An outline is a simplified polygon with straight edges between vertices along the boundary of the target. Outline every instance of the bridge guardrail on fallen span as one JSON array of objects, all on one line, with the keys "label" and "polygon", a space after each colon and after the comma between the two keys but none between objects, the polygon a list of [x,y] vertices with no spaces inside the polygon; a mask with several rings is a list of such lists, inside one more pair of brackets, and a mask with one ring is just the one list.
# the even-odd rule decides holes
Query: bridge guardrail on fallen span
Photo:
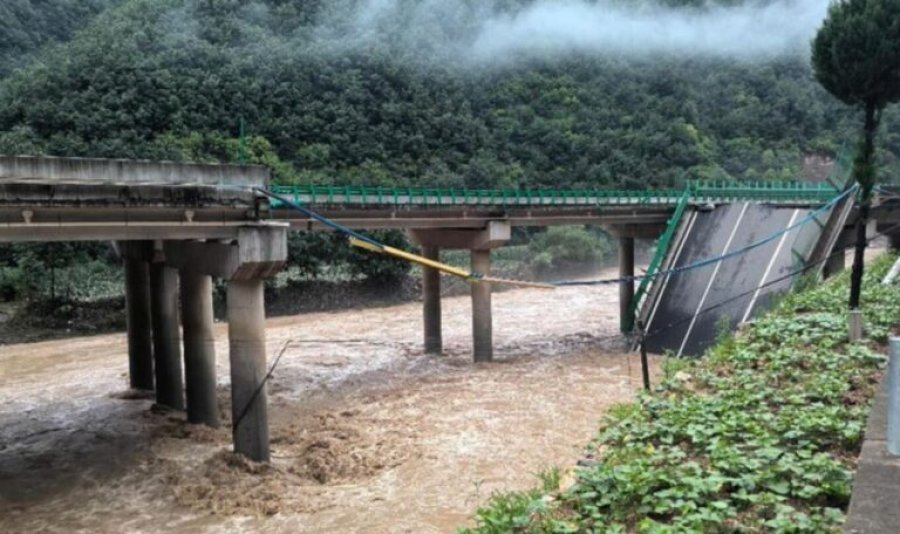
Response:
[{"label": "bridge guardrail on fallen span", "polygon": [[[721,181],[689,181],[685,189],[637,190],[622,190],[581,189],[565,190],[527,189],[503,190],[434,188],[313,185],[309,184],[273,186],[271,190],[275,193],[290,198],[293,202],[312,205],[370,206],[374,205],[391,206],[500,206],[504,207],[527,206],[606,206],[651,205],[676,206],[687,190],[691,203],[745,201],[818,203],[827,201],[839,192],[831,185],[825,183],[763,181],[745,182]],[[272,208],[284,207],[280,201],[272,200]]]}]

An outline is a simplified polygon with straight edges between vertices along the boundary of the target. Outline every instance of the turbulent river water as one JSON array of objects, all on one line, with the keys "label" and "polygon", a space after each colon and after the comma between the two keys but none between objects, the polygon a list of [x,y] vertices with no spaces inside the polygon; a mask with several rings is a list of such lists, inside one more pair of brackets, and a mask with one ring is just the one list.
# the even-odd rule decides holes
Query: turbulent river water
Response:
[{"label": "turbulent river water", "polygon": [[472,522],[472,513],[495,492],[536,486],[536,473],[550,466],[574,466],[608,406],[632,399],[640,383],[639,359],[599,339],[616,333],[618,319],[616,286],[548,290],[515,290],[494,294],[495,363],[471,364],[470,303],[466,297],[444,299],[444,356],[423,355],[421,348],[421,308],[419,304],[284,317],[267,321],[267,342],[270,359],[282,349],[285,354],[268,387],[273,460],[270,466],[251,465],[230,454],[227,341],[225,325],[216,325],[220,400],[224,426],[215,430],[186,424],[181,414],[158,409],[151,400],[128,393],[125,335],[118,334],[0,347],[0,532],[142,532],[165,531],[212,532],[450,532]]}]

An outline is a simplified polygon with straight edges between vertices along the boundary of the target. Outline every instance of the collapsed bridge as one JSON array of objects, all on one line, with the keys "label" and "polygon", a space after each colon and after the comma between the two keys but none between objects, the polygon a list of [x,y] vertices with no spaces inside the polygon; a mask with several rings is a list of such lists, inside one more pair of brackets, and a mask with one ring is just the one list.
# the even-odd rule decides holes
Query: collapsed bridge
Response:
[{"label": "collapsed bridge", "polygon": [[[396,228],[405,230],[427,258],[437,261],[441,249],[469,249],[473,271],[490,274],[490,250],[509,241],[512,227],[575,224],[601,224],[620,240],[620,310],[624,327],[630,327],[636,314],[647,325],[666,315],[664,304],[680,299],[668,296],[663,283],[640,287],[635,301],[634,239],[666,238],[654,268],[663,272],[703,256],[707,251],[691,242],[712,244],[711,257],[723,252],[700,229],[728,228],[731,236],[743,235],[747,227],[761,235],[768,230],[790,226],[788,219],[802,218],[835,198],[840,191],[828,183],[693,184],[686,190],[640,191],[473,191],[469,190],[308,186],[270,186],[268,171],[262,167],[68,158],[0,157],[0,241],[116,241],[125,268],[130,382],[135,389],[155,390],[157,403],[186,411],[190,422],[217,425],[215,355],[212,331],[212,279],[226,280],[234,450],[261,462],[269,459],[266,384],[264,280],[279,271],[287,260],[287,232],[327,230],[323,223],[254,191],[270,190],[350,229]],[[471,285],[474,361],[492,360],[491,284],[480,282]],[[806,254],[806,261],[850,244],[843,229],[855,221],[853,202],[845,202],[835,218],[836,206],[816,219],[823,227]],[[423,288],[423,327],[426,352],[438,353],[442,350],[439,272],[425,267]],[[873,211],[878,225],[900,223],[900,206],[887,199]],[[709,283],[706,300],[721,286],[727,289],[730,267],[711,267],[718,270]],[[726,252],[754,239],[754,233],[727,240]],[[778,251],[759,246],[760,258],[780,258],[786,249],[783,243]],[[698,346],[687,335],[677,339],[693,354]],[[744,224],[755,212],[769,225]],[[660,339],[660,351],[675,342]],[[652,321],[644,310],[657,307]]]}]

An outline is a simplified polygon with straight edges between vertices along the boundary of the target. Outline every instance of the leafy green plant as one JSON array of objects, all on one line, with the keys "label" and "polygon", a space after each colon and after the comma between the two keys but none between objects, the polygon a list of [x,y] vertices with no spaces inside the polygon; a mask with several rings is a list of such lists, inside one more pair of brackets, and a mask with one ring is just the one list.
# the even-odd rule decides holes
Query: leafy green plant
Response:
[{"label": "leafy green plant", "polygon": [[890,329],[900,321],[900,288],[880,286],[879,281],[894,259],[886,256],[873,264],[864,282],[863,303],[874,312],[868,317],[865,343],[847,342],[844,296],[850,278],[846,275],[788,297],[743,333],[722,341],[701,360],[667,360],[663,380],[650,394],[642,392],[635,403],[610,408],[591,447],[598,464],[579,470],[576,484],[565,492],[542,490],[502,495],[502,508],[493,500],[475,514],[476,527],[465,532],[556,532],[570,530],[586,532],[708,532],[763,531],[820,532],[839,530],[851,495],[854,461],[861,445],[867,412],[885,357],[870,344],[884,341]]}]

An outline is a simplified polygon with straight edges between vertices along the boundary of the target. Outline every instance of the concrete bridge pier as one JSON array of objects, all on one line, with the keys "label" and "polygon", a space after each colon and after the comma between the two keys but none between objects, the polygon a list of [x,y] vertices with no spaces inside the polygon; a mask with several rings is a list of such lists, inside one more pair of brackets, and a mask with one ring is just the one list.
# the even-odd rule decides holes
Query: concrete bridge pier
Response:
[{"label": "concrete bridge pier", "polygon": [[[635,290],[635,285],[633,280],[619,282],[620,329],[624,332],[631,330],[633,320],[631,316]],[[634,277],[634,238],[629,236],[620,236],[619,241],[618,255],[619,261],[619,278]]]},{"label": "concrete bridge pier", "polygon": [[[471,284],[470,288],[472,305],[473,355],[475,362],[490,362],[493,358],[492,327],[492,301],[491,284],[487,282],[477,282]],[[471,257],[471,271],[485,275],[489,275],[491,266],[490,249],[474,249],[470,251]]]},{"label": "concrete bridge pier", "polygon": [[216,399],[215,340],[213,326],[212,277],[208,275],[196,272],[190,268],[180,270],[183,339],[187,410],[187,421],[194,424],[205,424],[212,427],[219,427],[218,407]]},{"label": "concrete bridge pier", "polygon": [[232,387],[232,413],[234,450],[256,461],[268,461],[270,457],[265,379],[267,372],[265,338],[264,285],[262,279],[232,280],[228,282],[227,299],[229,353]]},{"label": "concrete bridge pier", "polygon": [[132,389],[153,391],[154,387],[153,349],[151,319],[151,292],[150,287],[149,260],[152,242],[121,242],[118,247],[122,253],[125,273],[125,285],[127,332],[129,363],[129,380]]},{"label": "concrete bridge pier", "polygon": [[[659,238],[665,230],[665,224],[623,224],[621,225],[612,225],[606,228],[612,235],[618,239],[618,261],[620,278],[635,277],[635,239],[646,239],[651,240]],[[619,282],[620,328],[622,332],[630,332],[634,326],[635,318],[632,313],[634,304],[635,290],[635,284],[634,280]]]},{"label": "concrete bridge pier", "polygon": [[153,337],[156,389],[156,399],[158,404],[179,410],[185,409],[183,373],[182,372],[178,312],[178,271],[166,265],[160,255],[150,266],[151,298],[151,318]]},{"label": "concrete bridge pier", "polygon": [[[424,349],[426,353],[437,354],[442,353],[442,323],[441,300],[441,287],[440,272],[431,268],[423,268],[423,311],[424,333]],[[434,261],[440,261],[440,250],[437,246],[427,245],[422,247],[424,257]]]},{"label": "concrete bridge pier", "polygon": [[227,280],[227,305],[232,407],[231,405],[234,451],[260,463],[270,460],[267,406],[266,377],[267,371],[265,333],[264,280],[280,270],[287,258],[287,224],[271,223],[239,228],[237,241],[231,242],[175,241],[166,242],[165,254],[167,263],[191,274],[188,278],[185,302],[185,347],[191,346],[191,353],[185,356],[196,366],[189,373],[188,391],[197,391],[198,418],[204,419],[214,407],[215,392],[214,357],[211,339],[212,322],[211,305],[211,275]]},{"label": "concrete bridge pier", "polygon": [[[471,270],[486,275],[490,273],[490,249],[504,245],[511,237],[511,227],[507,221],[490,221],[484,229],[461,229],[447,228],[425,229],[412,229],[408,231],[413,242],[421,246],[426,257],[437,260],[441,249],[469,250],[471,255]],[[473,329],[473,358],[475,362],[490,362],[493,356],[491,290],[490,283],[475,282],[471,287]],[[439,272],[426,268],[423,283],[423,317],[425,337],[425,351],[431,353],[439,353],[441,349],[441,317]]]}]

